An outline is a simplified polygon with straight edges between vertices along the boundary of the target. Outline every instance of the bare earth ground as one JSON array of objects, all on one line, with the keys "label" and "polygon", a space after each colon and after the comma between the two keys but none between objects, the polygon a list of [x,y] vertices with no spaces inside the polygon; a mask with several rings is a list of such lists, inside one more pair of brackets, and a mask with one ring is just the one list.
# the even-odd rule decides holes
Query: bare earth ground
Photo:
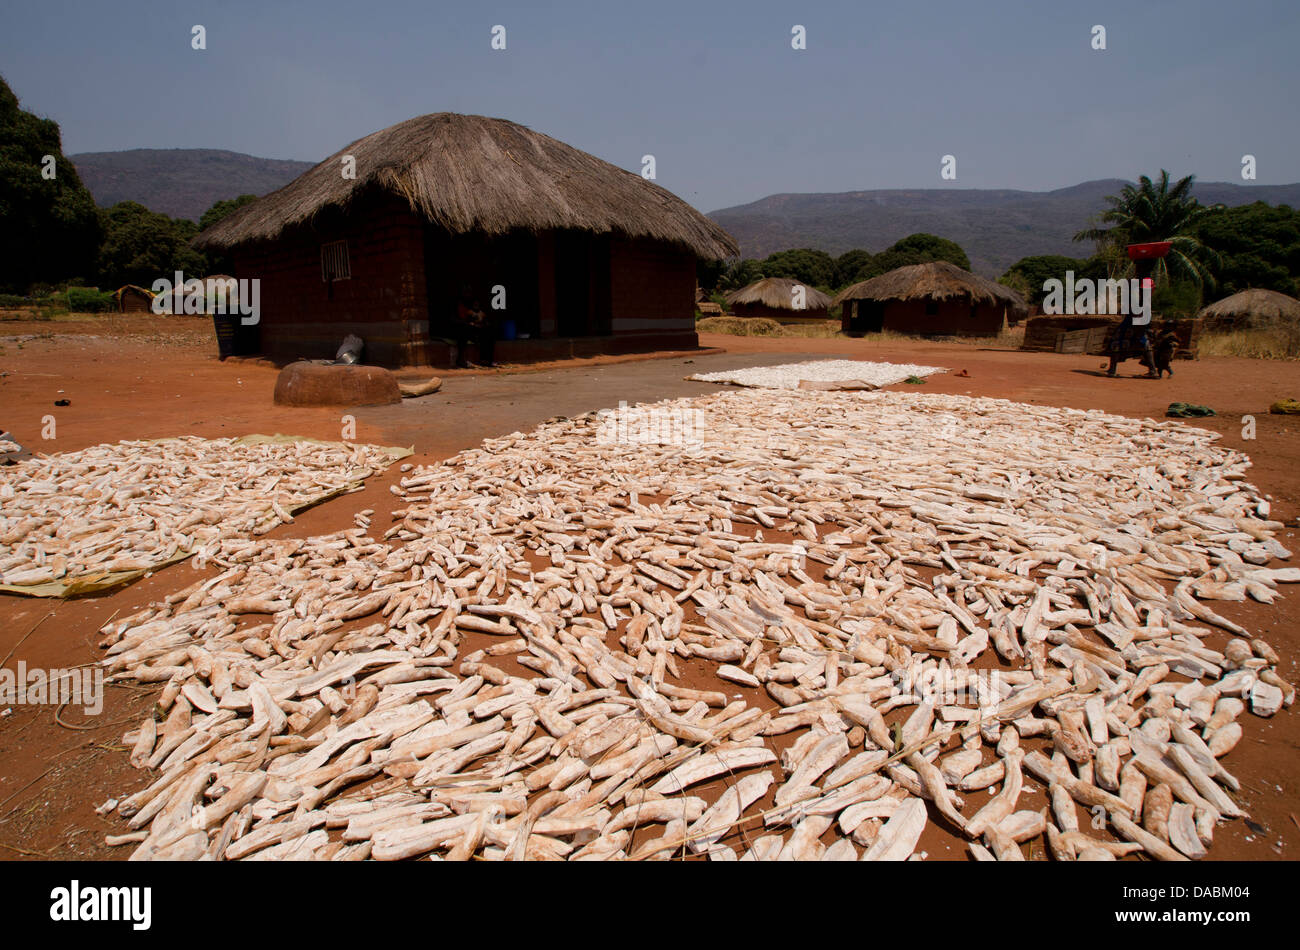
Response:
[{"label": "bare earth ground", "polygon": [[[549,418],[617,405],[716,391],[718,387],[682,379],[693,373],[827,357],[946,365],[953,372],[928,378],[923,391],[987,396],[1159,418],[1170,401],[1209,404],[1219,415],[1192,423],[1222,433],[1224,444],[1247,452],[1254,462],[1253,480],[1273,501],[1273,517],[1287,523],[1281,542],[1300,554],[1300,418],[1268,414],[1268,406],[1279,398],[1300,396],[1300,365],[1222,358],[1175,364],[1175,377],[1158,382],[1137,378],[1137,363],[1126,364],[1119,379],[1106,379],[1097,357],[1020,352],[935,342],[704,336],[701,345],[726,349],[658,359],[597,359],[528,367],[526,372],[445,373],[442,392],[395,406],[352,409],[358,441],[415,446],[414,464],[434,462],[488,438],[529,428]],[[270,401],[277,370],[261,361],[217,361],[209,325],[187,318],[117,317],[44,323],[0,319],[0,425],[34,452],[70,451],[101,442],[192,434],[209,437],[278,432],[335,440],[342,436],[342,410],[277,408]],[[101,715],[87,718],[79,708],[17,707],[0,721],[0,857],[125,859],[130,849],[105,847],[103,835],[127,831],[124,821],[96,816],[94,807],[147,785],[148,776],[130,767],[120,736],[143,718],[158,692],[150,687],[109,686]],[[1290,710],[1269,720],[1244,715],[1245,737],[1225,762],[1244,784],[1242,798],[1253,819],[1220,825],[1211,858],[1254,860],[1300,856],[1300,791],[1294,782],[1300,719]],[[0,656],[5,666],[69,667],[97,660],[96,631],[114,615],[122,616],[195,580],[195,569],[181,563],[118,592],[67,602],[0,595]],[[1214,607],[1271,643],[1281,655],[1280,674],[1296,683],[1300,641],[1300,590],[1285,591],[1275,605],[1218,603]],[[397,500],[387,489],[400,477],[396,465],[354,497],[331,501],[302,514],[278,533],[297,536],[351,527],[353,512],[372,506],[380,528]],[[931,824],[920,846],[933,858],[961,858],[966,848]],[[1242,440],[1245,415],[1255,418],[1255,440]],[[56,439],[40,439],[48,415],[54,416]],[[430,371],[411,370],[402,377],[425,379]]]}]

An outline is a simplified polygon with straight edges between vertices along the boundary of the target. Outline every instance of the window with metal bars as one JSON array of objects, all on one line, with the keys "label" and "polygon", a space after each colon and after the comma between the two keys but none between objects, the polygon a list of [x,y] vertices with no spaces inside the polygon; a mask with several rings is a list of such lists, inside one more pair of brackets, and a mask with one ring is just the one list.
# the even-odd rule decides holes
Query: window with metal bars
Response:
[{"label": "window with metal bars", "polygon": [[347,241],[344,240],[321,244],[321,270],[323,282],[328,283],[337,280],[350,279],[350,264]]}]

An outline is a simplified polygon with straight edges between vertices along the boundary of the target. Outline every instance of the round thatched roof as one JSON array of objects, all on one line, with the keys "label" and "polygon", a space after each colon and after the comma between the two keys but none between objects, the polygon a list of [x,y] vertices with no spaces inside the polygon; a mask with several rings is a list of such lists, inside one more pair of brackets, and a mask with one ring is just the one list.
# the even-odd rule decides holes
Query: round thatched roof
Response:
[{"label": "round thatched roof", "polygon": [[1272,290],[1249,289],[1232,295],[1205,307],[1200,312],[1200,316],[1206,320],[1207,325],[1238,325],[1261,326],[1287,321],[1300,321],[1300,300]]},{"label": "round thatched roof", "polygon": [[[246,242],[273,239],[290,226],[302,224],[327,207],[343,207],[370,186],[405,198],[415,213],[455,233],[504,234],[512,230],[575,229],[662,240],[686,246],[702,257],[716,259],[738,255],[738,245],[722,228],[662,187],[552,138],[506,120],[450,113],[436,113],[407,120],[355,141],[282,188],[243,207],[201,233],[193,242],[199,248],[224,249]],[[342,177],[342,158],[355,157],[356,179]]]},{"label": "round thatched roof", "polygon": [[812,287],[790,278],[763,278],[728,294],[725,299],[728,306],[756,304],[760,304],[776,309],[794,310],[792,303],[793,288],[801,285],[805,287],[805,302],[807,310],[823,310],[831,307],[831,297]]},{"label": "round thatched roof", "polygon": [[1016,311],[1027,312],[1027,305],[1020,296],[1008,288],[969,272],[948,262],[931,262],[897,268],[877,277],[855,284],[839,292],[833,300],[836,305],[848,300],[873,300],[877,301],[927,299],[944,300],[952,298],[966,298],[973,304],[1002,304]]}]

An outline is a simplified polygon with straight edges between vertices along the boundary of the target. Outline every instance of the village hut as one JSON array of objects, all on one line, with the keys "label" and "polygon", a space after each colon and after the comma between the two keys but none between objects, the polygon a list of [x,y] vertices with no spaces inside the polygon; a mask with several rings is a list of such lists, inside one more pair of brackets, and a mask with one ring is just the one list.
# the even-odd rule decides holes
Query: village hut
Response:
[{"label": "village hut", "polygon": [[732,313],[739,317],[765,317],[784,323],[823,321],[827,319],[827,312],[832,303],[830,296],[797,280],[786,278],[763,278],[727,295],[725,299]]},{"label": "village hut", "polygon": [[878,332],[884,330],[920,335],[989,336],[1000,333],[1007,318],[1014,322],[1027,314],[1027,306],[1020,296],[1006,287],[971,273],[948,262],[931,262],[898,268],[840,291],[833,302],[842,306],[842,330],[852,333]]},{"label": "village hut", "polygon": [[1268,329],[1281,326],[1300,326],[1300,300],[1275,291],[1262,289],[1247,289],[1204,307],[1199,314],[1202,332],[1219,332],[1246,329]]},{"label": "village hut", "polygon": [[117,289],[113,295],[114,304],[119,313],[150,313],[154,296],[152,292],[140,286],[127,284]]},{"label": "village hut", "polygon": [[368,361],[391,366],[446,362],[460,303],[476,301],[494,320],[499,338],[497,359],[523,361],[602,352],[695,348],[694,297],[697,258],[717,260],[738,254],[736,242],[716,224],[655,183],[514,122],[440,112],[407,120],[355,141],[284,187],[244,206],[197,236],[195,247],[224,253],[238,278],[260,278],[260,350],[271,358],[330,357],[348,333],[364,338]]}]

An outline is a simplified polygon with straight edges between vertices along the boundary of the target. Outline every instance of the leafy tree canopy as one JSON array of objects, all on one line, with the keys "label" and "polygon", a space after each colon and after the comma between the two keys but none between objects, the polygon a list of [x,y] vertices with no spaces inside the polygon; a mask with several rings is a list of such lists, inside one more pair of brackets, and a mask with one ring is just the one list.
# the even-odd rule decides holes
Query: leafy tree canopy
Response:
[{"label": "leafy tree canopy", "polygon": [[119,203],[100,212],[104,238],[98,257],[98,274],[101,287],[117,287],[130,282],[147,287],[162,276],[171,279],[175,271],[182,270],[187,277],[202,277],[208,268],[206,258],[188,244],[198,227],[191,221],[174,219],[152,211],[137,203],[128,201]]},{"label": "leafy tree canopy", "polygon": [[834,286],[839,289],[866,279],[874,259],[873,255],[864,249],[857,248],[840,255],[835,261],[835,275]]},{"label": "leafy tree canopy", "polygon": [[244,194],[235,198],[217,201],[207,210],[201,216],[197,227],[199,231],[207,229],[229,215],[237,209],[257,200],[257,196],[252,194]]},{"label": "leafy tree canopy", "polygon": [[968,256],[956,242],[920,231],[900,240],[876,257],[874,264],[878,269],[878,273],[884,273],[898,267],[937,261],[946,261],[969,271],[971,266]]},{"label": "leafy tree canopy", "polygon": [[762,276],[785,278],[797,280],[806,285],[819,288],[830,288],[835,280],[836,261],[830,255],[823,251],[806,248],[801,248],[774,253],[761,262]]},{"label": "leafy tree canopy", "polygon": [[[1214,209],[1203,206],[1190,194],[1196,177],[1189,175],[1171,184],[1169,172],[1162,169],[1157,180],[1141,175],[1137,186],[1126,184],[1119,195],[1105,198],[1110,206],[1096,220],[1111,227],[1092,227],[1079,232],[1073,238],[1077,241],[1091,240],[1096,242],[1100,253],[1121,251],[1129,244],[1169,241],[1172,245],[1169,254],[1157,263],[1154,275],[1157,281],[1187,281],[1199,286],[1214,287],[1213,271],[1219,263],[1218,254],[1201,242],[1197,231]],[[1131,270],[1130,265],[1122,265],[1121,274]]]},{"label": "leafy tree canopy", "polygon": [[1300,228],[1300,211],[1286,205],[1270,206],[1262,201],[1248,205],[1214,209],[1202,219],[1197,231],[1200,241],[1219,255],[1221,261],[1218,271],[1216,292],[1211,299],[1219,299],[1249,288],[1270,289],[1293,296],[1300,294]]},{"label": "leafy tree canopy", "polygon": [[[840,260],[856,254],[841,270],[842,286],[869,279],[901,267],[937,261],[946,261],[969,271],[971,265],[968,256],[956,242],[923,232],[918,232],[901,239],[881,253],[873,256],[864,251],[850,251]],[[847,275],[850,269],[856,271],[851,276]]]},{"label": "leafy tree canopy", "polygon": [[[0,77],[0,288],[23,293],[34,283],[52,283],[89,275],[99,237],[99,224],[93,199],[79,178],[73,164],[62,154],[59,124],[21,109],[17,98],[5,81]],[[49,166],[45,156],[53,157],[54,178],[43,177],[42,169]]]},{"label": "leafy tree canopy", "polygon": [[1106,262],[1098,257],[1086,259],[1057,255],[1037,255],[1023,258],[1015,263],[999,278],[999,282],[1021,294],[1028,303],[1040,305],[1047,292],[1043,288],[1044,283],[1050,279],[1065,280],[1067,271],[1073,271],[1075,279],[1105,279],[1107,275]]},{"label": "leafy tree canopy", "polygon": [[733,262],[726,268],[716,285],[718,289],[729,292],[743,287],[766,276],[763,269],[762,262],[752,259],[743,259]]}]

